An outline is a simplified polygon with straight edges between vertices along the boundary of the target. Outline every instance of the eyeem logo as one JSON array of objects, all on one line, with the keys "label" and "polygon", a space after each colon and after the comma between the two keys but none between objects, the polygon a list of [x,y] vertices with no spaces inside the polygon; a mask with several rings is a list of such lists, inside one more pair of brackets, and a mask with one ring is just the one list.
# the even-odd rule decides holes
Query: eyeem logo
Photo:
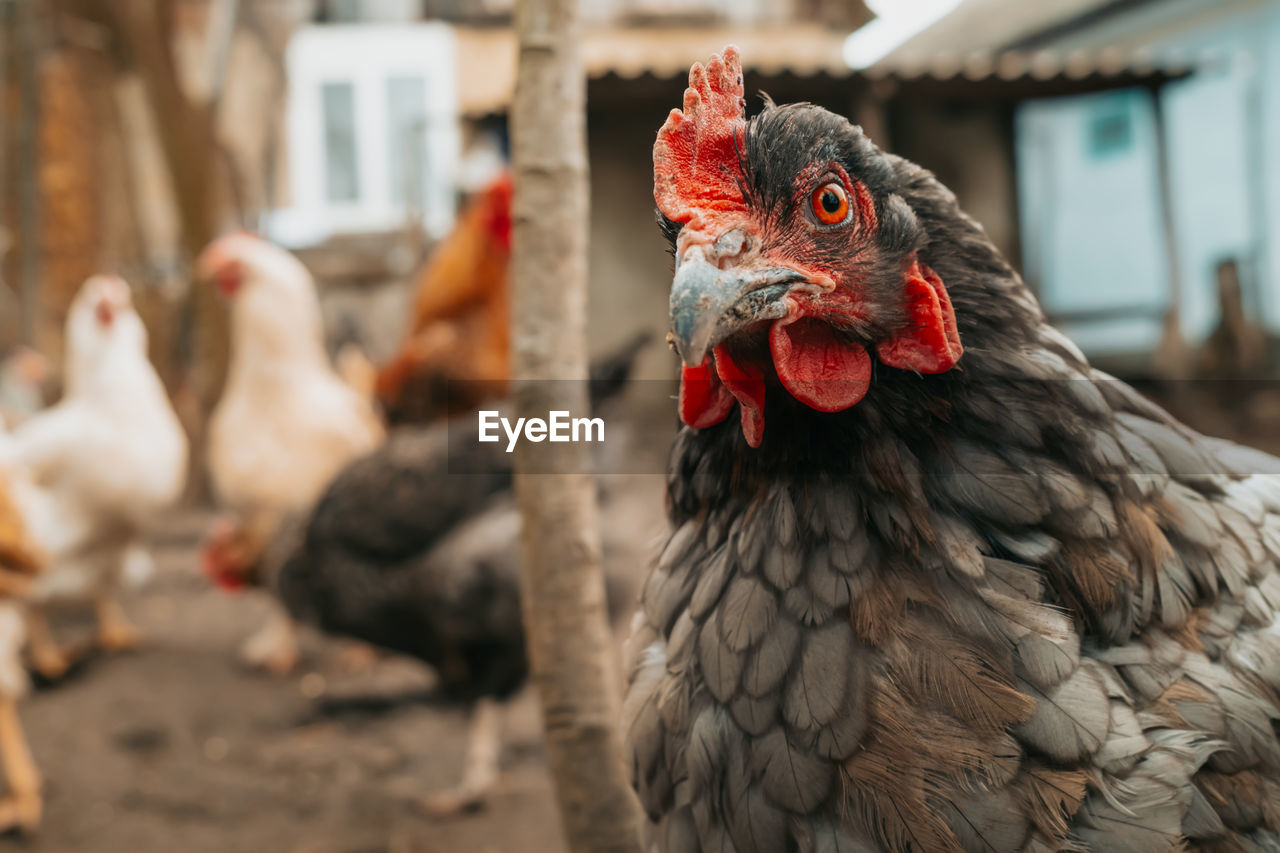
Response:
[{"label": "eyeem logo", "polygon": [[600,418],[571,418],[568,411],[557,410],[548,413],[548,419],[536,418],[518,418],[514,424],[495,410],[481,410],[478,414],[478,441],[483,442],[497,442],[502,439],[498,432],[500,426],[508,440],[506,452],[511,453],[521,437],[535,443],[546,441],[555,442],[604,442],[604,421]]}]

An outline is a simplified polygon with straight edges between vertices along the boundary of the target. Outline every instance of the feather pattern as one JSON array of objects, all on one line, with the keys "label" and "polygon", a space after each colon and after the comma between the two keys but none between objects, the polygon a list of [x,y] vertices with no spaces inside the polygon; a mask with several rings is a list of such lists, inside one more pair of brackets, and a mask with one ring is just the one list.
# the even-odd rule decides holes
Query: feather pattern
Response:
[{"label": "feather pattern", "polygon": [[[747,122],[737,146],[744,210],[764,223],[757,236],[789,247],[810,237],[796,232],[796,177],[835,164],[870,195],[877,225],[850,243],[800,261],[855,279],[858,317],[830,320],[841,344],[874,346],[897,329],[904,267],[925,262],[946,287],[965,352],[956,369],[924,376],[875,359],[866,396],[842,411],[817,411],[780,388],[759,323],[719,343],[737,359],[759,359],[767,378],[760,446],[749,446],[736,417],[677,436],[668,480],[672,539],[646,587],[629,662],[627,734],[655,851],[1082,851],[1269,850],[1280,840],[1280,460],[1191,432],[1124,383],[1091,368],[1076,346],[1048,325],[1030,292],[932,174],[877,149],[850,124],[813,106],[769,107]],[[667,235],[678,245],[683,222],[667,221]]]}]

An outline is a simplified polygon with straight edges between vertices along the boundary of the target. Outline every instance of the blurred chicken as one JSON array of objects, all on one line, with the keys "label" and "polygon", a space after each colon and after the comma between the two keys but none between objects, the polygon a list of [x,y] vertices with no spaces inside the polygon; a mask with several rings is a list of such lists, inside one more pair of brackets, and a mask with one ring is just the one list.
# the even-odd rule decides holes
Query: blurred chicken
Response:
[{"label": "blurred chicken", "polygon": [[[497,777],[501,735],[501,703],[524,686],[528,673],[519,597],[519,515],[511,494],[511,458],[504,445],[456,438],[474,429],[475,413],[467,413],[445,423],[396,431],[381,449],[350,464],[328,487],[312,513],[286,523],[261,558],[278,594],[294,618],[323,630],[416,657],[436,669],[442,695],[473,707],[465,772],[457,789],[426,798],[423,805],[435,815],[480,805]],[[637,477],[602,483],[602,530],[612,612],[619,613],[629,591],[626,570],[643,565],[648,538],[636,532],[650,526],[656,533],[662,523],[653,499],[635,488]],[[591,395],[594,409],[621,393],[647,336],[638,336],[592,368]],[[601,450],[603,467],[627,454],[626,429],[605,413],[610,432]]]},{"label": "blurred chicken", "polygon": [[[33,759],[17,713],[16,703],[27,691],[29,684],[21,658],[25,637],[23,618],[23,600],[31,593],[33,577],[45,568],[46,555],[33,539],[25,520],[21,489],[25,484],[20,473],[7,471],[0,463],[0,769],[7,786],[7,795],[0,799],[0,832],[17,828],[31,833],[39,826],[42,813],[41,777]],[[7,444],[8,437],[0,425],[0,444]]]},{"label": "blurred chicken", "polygon": [[19,345],[0,362],[0,422],[12,428],[44,407],[42,387],[49,373],[48,361],[40,352]]},{"label": "blurred chicken", "polygon": [[8,454],[46,494],[52,519],[40,540],[51,554],[51,567],[35,585],[29,622],[32,653],[37,669],[47,677],[57,677],[67,668],[67,657],[49,633],[44,610],[51,605],[92,603],[96,612],[99,645],[108,649],[132,648],[140,641],[137,630],[127,620],[114,594],[129,563],[140,559],[142,534],[149,520],[179,497],[185,483],[188,443],[162,385],[146,355],[147,332],[134,308],[128,284],[116,276],[97,276],[87,280],[71,305],[67,321],[64,396],[59,403],[27,420],[13,434]]},{"label": "blurred chicken", "polygon": [[507,281],[511,241],[511,178],[504,173],[478,194],[460,218],[455,230],[437,249],[416,282],[411,333],[398,355],[378,373],[376,391],[391,423],[410,422],[423,423],[445,415],[469,411],[487,399],[503,395],[509,371],[509,309]]},{"label": "blurred chicken", "polygon": [[[311,275],[293,255],[249,234],[239,233],[221,238],[206,249],[197,262],[197,274],[212,281],[231,303],[231,359],[226,387],[211,419],[207,460],[218,501],[232,513],[210,533],[202,558],[205,571],[224,588],[261,584],[265,579],[231,571],[228,567],[254,563],[284,517],[307,512],[336,473],[350,461],[376,447],[384,432],[369,400],[359,395],[334,372],[325,353],[320,309]],[[250,665],[286,673],[296,664],[298,653],[292,623],[280,611],[242,647],[242,657]]]}]

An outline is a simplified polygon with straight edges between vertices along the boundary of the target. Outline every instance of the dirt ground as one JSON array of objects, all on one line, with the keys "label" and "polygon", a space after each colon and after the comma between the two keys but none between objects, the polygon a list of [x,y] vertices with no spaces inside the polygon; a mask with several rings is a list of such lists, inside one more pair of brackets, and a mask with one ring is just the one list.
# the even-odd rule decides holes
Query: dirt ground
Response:
[{"label": "dirt ground", "polygon": [[563,846],[540,743],[537,698],[527,689],[507,711],[501,781],[486,810],[443,822],[419,814],[414,798],[458,781],[467,731],[465,709],[430,703],[431,672],[410,659],[384,657],[364,672],[350,672],[343,654],[349,645],[310,634],[304,638],[304,664],[294,676],[280,678],[248,672],[236,660],[237,646],[264,618],[265,593],[230,595],[213,589],[195,570],[196,545],[209,517],[187,513],[165,520],[155,544],[155,578],[124,600],[129,613],[147,634],[148,644],[138,652],[90,659],[60,685],[38,688],[22,708],[33,750],[46,776],[46,821],[37,838],[0,840],[0,850],[64,853],[278,851],[288,853],[464,853],[561,851]]}]

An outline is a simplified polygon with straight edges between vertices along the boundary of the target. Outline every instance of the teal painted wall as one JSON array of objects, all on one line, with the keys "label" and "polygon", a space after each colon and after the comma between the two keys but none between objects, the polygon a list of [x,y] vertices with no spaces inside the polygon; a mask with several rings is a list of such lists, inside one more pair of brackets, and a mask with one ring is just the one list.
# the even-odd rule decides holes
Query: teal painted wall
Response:
[{"label": "teal painted wall", "polygon": [[[1203,64],[1193,78],[1167,86],[1161,94],[1168,132],[1176,256],[1183,286],[1181,312],[1184,332],[1193,343],[1204,338],[1217,319],[1215,266],[1229,256],[1240,260],[1252,310],[1272,329],[1280,332],[1280,2],[1266,2],[1198,26],[1159,45]],[[1085,97],[1031,101],[1021,106],[1017,115],[1019,198],[1026,278],[1038,287],[1050,314],[1128,307],[1163,307],[1170,297],[1167,254],[1159,217],[1154,111],[1150,92],[1136,90]],[[1063,324],[1087,349],[1097,353],[1149,351],[1160,334],[1157,319],[1135,315],[1104,323]],[[1146,8],[1143,21],[1125,21],[1055,48],[1095,47],[1142,27],[1157,32],[1171,22],[1152,16],[1203,11],[1208,5],[1190,0]],[[1118,143],[1113,114],[1127,116],[1131,131],[1128,146]]]}]

